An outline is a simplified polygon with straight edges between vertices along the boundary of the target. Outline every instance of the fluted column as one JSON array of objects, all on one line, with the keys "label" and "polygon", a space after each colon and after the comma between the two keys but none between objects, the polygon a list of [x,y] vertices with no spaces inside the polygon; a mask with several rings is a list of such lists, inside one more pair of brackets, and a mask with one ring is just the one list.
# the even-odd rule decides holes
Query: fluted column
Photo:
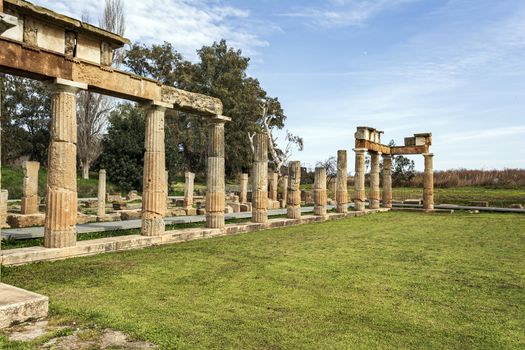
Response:
[{"label": "fluted column", "polygon": [[21,202],[21,214],[34,214],[38,213],[39,209],[39,202],[40,200],[38,194],[38,174],[40,166],[40,162],[25,161],[23,164],[24,175],[23,184],[23,194]]},{"label": "fluted column", "polygon": [[365,208],[365,202],[366,198],[365,191],[365,153],[367,150],[363,148],[354,149],[355,155],[355,195],[354,201],[355,205],[355,210],[359,211],[363,211]]},{"label": "fluted column", "polygon": [[106,213],[106,170],[102,169],[99,172],[98,189],[98,193],[97,214],[97,218],[101,219],[105,217]]},{"label": "fluted column", "polygon": [[381,153],[375,152],[370,152],[371,158],[370,186],[369,201],[369,209],[379,209],[380,205],[380,159]]},{"label": "fluted column", "polygon": [[185,172],[185,179],[184,196],[184,200],[183,205],[185,209],[188,209],[193,208],[194,182],[195,176],[195,174],[191,172]]},{"label": "fluted column", "polygon": [[210,121],[208,129],[208,147],[207,170],[206,216],[206,228],[223,228],[225,225],[224,217],[225,203],[225,150],[224,137],[225,123],[232,119],[222,116],[217,116]]},{"label": "fluted column", "polygon": [[347,150],[339,150],[337,156],[337,167],[336,190],[336,195],[337,213],[347,213],[348,209],[348,200],[347,177]]},{"label": "fluted column", "polygon": [[291,161],[288,166],[289,174],[287,210],[287,217],[290,219],[299,219],[301,216],[301,193],[300,188],[301,172],[300,161]]},{"label": "fluted column", "polygon": [[273,201],[277,201],[278,195],[278,173],[272,172],[269,173],[269,178],[268,182],[269,186],[269,198]]},{"label": "fluted column", "polygon": [[240,175],[240,195],[239,199],[240,203],[245,203],[249,202],[247,200],[248,187],[249,175],[245,173],[244,173]]},{"label": "fluted column", "polygon": [[424,158],[424,166],[425,164],[423,184],[424,186],[423,197],[423,209],[428,210],[434,210],[434,191],[433,156],[435,156],[431,153],[423,154]]},{"label": "fluted column", "polygon": [[81,89],[87,89],[87,85],[60,79],[56,79],[54,84],[50,85],[52,89],[51,96],[51,140],[48,152],[48,169],[46,211],[44,234],[44,246],[48,248],[57,248],[73,246],[76,244],[77,198],[76,164],[77,152],[77,130],[76,107],[77,98],[76,93]]},{"label": "fluted column", "polygon": [[162,235],[165,231],[165,227],[164,218],[166,211],[167,204],[166,199],[166,182],[165,159],[165,110],[171,106],[158,102],[153,103],[145,106],[147,115],[146,126],[144,164],[143,187],[142,218],[142,225],[141,234],[144,236],[157,236]]},{"label": "fluted column", "polygon": [[281,185],[282,191],[282,201],[281,206],[282,208],[286,208],[287,207],[288,189],[288,176],[286,175],[282,177],[282,181]]},{"label": "fluted column", "polygon": [[326,203],[327,203],[326,173],[326,169],[323,167],[318,167],[315,169],[314,190],[314,214],[320,216],[325,216],[327,213]]},{"label": "fluted column", "polygon": [[392,208],[392,156],[388,154],[383,154],[383,172],[382,177],[383,181],[382,204],[383,208]]},{"label": "fluted column", "polygon": [[254,142],[254,161],[252,173],[252,222],[257,223],[267,223],[268,219],[268,139],[268,135],[264,133],[259,133],[255,135]]}]

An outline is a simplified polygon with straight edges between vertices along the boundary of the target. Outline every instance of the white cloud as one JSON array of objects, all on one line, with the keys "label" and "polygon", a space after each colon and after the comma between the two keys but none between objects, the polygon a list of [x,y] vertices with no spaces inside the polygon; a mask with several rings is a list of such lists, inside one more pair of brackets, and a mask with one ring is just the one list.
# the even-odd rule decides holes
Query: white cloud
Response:
[{"label": "white cloud", "polygon": [[281,14],[281,16],[303,18],[309,19],[315,25],[320,25],[325,27],[360,26],[366,23],[366,21],[380,13],[406,3],[412,2],[418,0],[377,0],[373,1],[367,0],[331,0],[328,5],[321,7],[305,7],[289,12]]},{"label": "white cloud", "polygon": [[[160,0],[154,1],[132,0],[124,0],[127,24],[125,36],[134,41],[150,44],[156,43],[169,42],[188,59],[196,59],[195,51],[205,45],[209,45],[224,38],[231,46],[242,49],[246,55],[257,55],[257,49],[269,45],[267,41],[261,39],[254,28],[249,11],[228,5],[224,5],[221,1],[211,0]],[[36,4],[61,12],[79,19],[84,11],[88,13],[93,22],[97,22],[104,5],[104,0],[34,0]]]}]

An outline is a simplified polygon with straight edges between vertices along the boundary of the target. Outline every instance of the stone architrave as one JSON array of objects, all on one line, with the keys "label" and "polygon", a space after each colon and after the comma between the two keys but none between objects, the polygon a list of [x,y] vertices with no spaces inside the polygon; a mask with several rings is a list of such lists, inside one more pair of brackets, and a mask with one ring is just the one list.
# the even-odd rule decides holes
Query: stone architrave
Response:
[{"label": "stone architrave", "polygon": [[52,85],[51,100],[51,140],[48,152],[48,170],[47,189],[46,212],[44,234],[44,246],[48,248],[62,248],[76,245],[77,201],[77,185],[76,172],[77,144],[76,93],[81,89],[87,89],[87,85],[61,79],[56,79]]},{"label": "stone architrave", "polygon": [[392,159],[391,155],[387,154],[383,154],[383,172],[382,177],[383,181],[382,204],[383,208],[392,208]]},{"label": "stone architrave", "polygon": [[337,154],[337,167],[336,190],[336,197],[337,209],[336,209],[338,213],[348,213],[348,200],[347,177],[348,172],[347,167],[347,150],[339,150]]},{"label": "stone architrave", "polygon": [[143,187],[142,214],[142,221],[141,234],[144,236],[161,236],[165,231],[165,226],[164,217],[167,209],[166,192],[165,149],[165,111],[172,106],[161,102],[154,102],[145,106],[146,112],[146,126],[145,145],[144,164]]},{"label": "stone architrave", "polygon": [[218,229],[224,228],[225,224],[224,218],[225,204],[225,152],[224,135],[225,123],[232,119],[222,116],[217,116],[210,121],[208,129],[208,148],[207,171],[206,215],[206,227]]},{"label": "stone architrave", "polygon": [[281,208],[285,208],[287,207],[288,189],[288,175],[284,175],[286,176],[282,176],[281,185],[282,191]]},{"label": "stone architrave", "polygon": [[327,210],[326,206],[327,202],[326,174],[326,169],[323,167],[318,167],[315,169],[314,190],[314,214],[318,216],[324,216],[327,214]]},{"label": "stone architrave", "polygon": [[433,162],[433,156],[432,152],[423,154],[424,158],[424,166],[425,166],[424,170],[423,187],[424,187],[423,194],[423,210],[434,210],[434,185]]},{"label": "stone architrave", "polygon": [[248,186],[249,176],[248,174],[244,173],[240,175],[240,194],[239,199],[240,203],[247,203]]},{"label": "stone architrave", "polygon": [[365,191],[365,154],[368,149],[362,148],[354,148],[355,156],[355,199],[354,197],[355,208],[357,211],[361,211],[365,210],[365,202],[366,198]]},{"label": "stone architrave", "polygon": [[102,169],[99,171],[98,192],[97,214],[97,218],[100,219],[104,218],[106,215],[106,170]]},{"label": "stone architrave", "polygon": [[185,172],[185,180],[184,195],[184,199],[183,206],[185,209],[189,209],[193,208],[194,182],[195,178],[195,174],[191,172]]},{"label": "stone architrave", "polygon": [[254,161],[252,173],[252,222],[257,223],[268,223],[268,142],[268,135],[263,133],[257,133],[254,138]]},{"label": "stone architrave", "polygon": [[380,209],[380,159],[381,153],[375,152],[370,152],[371,158],[370,184],[369,203],[369,209]]},{"label": "stone architrave", "polygon": [[269,199],[275,202],[278,200],[278,173],[272,172],[270,172],[268,178],[269,192],[268,190]]},{"label": "stone architrave", "polygon": [[300,189],[301,171],[300,161],[290,161],[289,164],[289,176],[287,206],[287,217],[290,219],[297,219],[301,218],[301,193]]},{"label": "stone architrave", "polygon": [[40,166],[39,162],[27,161],[23,163],[24,176],[23,185],[23,195],[21,203],[21,214],[25,214],[25,215],[38,213],[39,209],[39,205],[40,199],[38,195],[38,174]]}]

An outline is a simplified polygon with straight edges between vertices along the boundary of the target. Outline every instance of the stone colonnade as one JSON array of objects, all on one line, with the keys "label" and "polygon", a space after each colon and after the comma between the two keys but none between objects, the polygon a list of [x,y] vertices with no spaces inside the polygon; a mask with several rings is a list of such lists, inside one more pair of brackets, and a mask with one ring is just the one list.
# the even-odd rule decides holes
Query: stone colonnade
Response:
[{"label": "stone colonnade", "polygon": [[39,209],[39,205],[40,199],[38,195],[38,174],[40,166],[39,162],[27,161],[23,163],[24,176],[23,183],[23,194],[21,202],[21,214],[25,214],[25,215],[38,213]]}]

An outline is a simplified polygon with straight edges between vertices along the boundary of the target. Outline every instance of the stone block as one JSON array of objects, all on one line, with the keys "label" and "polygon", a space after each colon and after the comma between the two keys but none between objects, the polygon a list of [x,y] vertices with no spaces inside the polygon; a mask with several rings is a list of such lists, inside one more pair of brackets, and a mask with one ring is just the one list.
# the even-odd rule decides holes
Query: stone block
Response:
[{"label": "stone block", "polygon": [[90,222],[96,222],[97,220],[97,219],[96,215],[88,215],[81,213],[77,213],[77,224],[84,224]]},{"label": "stone block", "polygon": [[45,318],[48,313],[48,298],[44,296],[5,284],[0,283],[0,329],[6,328],[12,325],[24,322],[30,320]]},{"label": "stone block", "polygon": [[252,209],[251,204],[252,203],[243,203],[245,204],[240,204],[239,208],[240,210],[240,212],[251,212]]},{"label": "stone block", "polygon": [[126,199],[129,201],[133,201],[142,199],[142,197],[138,195],[138,191],[134,190],[132,190],[127,194]]},{"label": "stone block", "polygon": [[98,206],[98,200],[85,200],[80,202],[83,208],[90,209],[97,208]]},{"label": "stone block", "polygon": [[119,212],[121,220],[132,220],[141,219],[142,217],[142,211],[140,210],[123,210]]},{"label": "stone block", "polygon": [[120,221],[121,219],[121,212],[116,212],[118,213],[108,213],[101,217],[97,217],[96,221],[99,222],[107,222]]},{"label": "stone block", "polygon": [[234,213],[234,212],[233,208],[229,205],[228,205],[226,206],[225,207],[224,212],[225,214],[229,214]]},{"label": "stone block", "polygon": [[10,213],[7,217],[7,223],[13,228],[21,228],[39,226],[43,226],[45,221],[45,214],[41,213],[24,215],[25,214],[14,214]]},{"label": "stone block", "polygon": [[521,204],[513,204],[509,206],[511,207],[509,208],[516,209],[523,209],[523,205]]},{"label": "stone block", "polygon": [[404,200],[403,203],[404,204],[418,205],[422,205],[422,200],[420,199],[406,199],[408,200]]},{"label": "stone block", "polygon": [[128,204],[126,202],[120,201],[116,201],[112,203],[112,206],[114,210],[124,210],[128,209]]},{"label": "stone block", "polygon": [[106,201],[109,202],[113,202],[118,201],[116,202],[122,201],[122,198],[120,194],[107,194],[106,197]]},{"label": "stone block", "polygon": [[204,215],[206,214],[206,210],[202,208],[198,208],[197,211],[197,215]]},{"label": "stone block", "polygon": [[469,206],[484,207],[489,207],[489,202],[487,201],[471,201],[469,204]]},{"label": "stone block", "polygon": [[188,216],[193,216],[197,215],[197,209],[193,208],[185,208],[186,214]]},{"label": "stone block", "polygon": [[238,202],[228,202],[227,205],[231,207],[234,213],[236,213],[240,212],[240,203]]},{"label": "stone block", "polygon": [[186,216],[187,214],[187,213],[186,209],[182,208],[175,208],[173,209],[168,211],[168,216]]}]

